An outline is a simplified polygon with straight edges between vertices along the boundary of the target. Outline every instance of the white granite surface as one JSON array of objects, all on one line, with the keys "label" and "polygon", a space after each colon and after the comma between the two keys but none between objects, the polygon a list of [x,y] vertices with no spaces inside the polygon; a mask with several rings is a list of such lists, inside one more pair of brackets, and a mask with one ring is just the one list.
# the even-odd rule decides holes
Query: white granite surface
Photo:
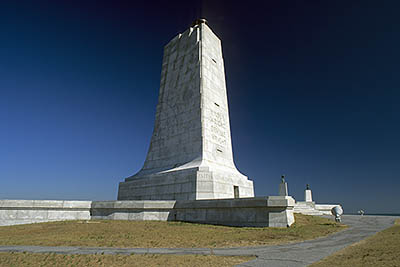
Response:
[{"label": "white granite surface", "polygon": [[190,28],[170,41],[165,47],[162,68],[159,96],[156,112],[155,124],[150,146],[144,165],[138,173],[125,179],[119,186],[118,200],[186,200],[230,198],[234,198],[234,186],[238,187],[239,197],[254,197],[253,182],[238,171],[234,163],[233,158],[224,65],[220,40],[204,22]]}]

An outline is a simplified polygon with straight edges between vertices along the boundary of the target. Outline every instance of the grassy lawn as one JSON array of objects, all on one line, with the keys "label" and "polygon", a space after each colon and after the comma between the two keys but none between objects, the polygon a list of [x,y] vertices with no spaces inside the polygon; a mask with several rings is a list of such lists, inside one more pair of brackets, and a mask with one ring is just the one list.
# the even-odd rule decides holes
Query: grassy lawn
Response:
[{"label": "grassy lawn", "polygon": [[233,266],[253,259],[255,257],[236,257],[214,256],[192,255],[176,256],[178,255],[69,255],[47,254],[21,253],[0,253],[0,266],[108,266],[161,266]]},{"label": "grassy lawn", "polygon": [[373,236],[359,242],[339,251],[333,255],[329,256],[321,261],[310,266],[315,267],[340,266],[350,266],[354,267],[359,266],[400,266],[400,219],[396,221],[395,225]]},{"label": "grassy lawn", "polygon": [[230,247],[245,246],[272,245],[312,239],[323,236],[342,230],[346,227],[326,218],[296,214],[296,223],[289,228],[250,228],[219,226],[178,222],[146,221],[109,221],[105,220],[97,221],[69,221],[0,227],[0,245],[76,246],[99,247],[129,247],[152,248],[207,247]]}]

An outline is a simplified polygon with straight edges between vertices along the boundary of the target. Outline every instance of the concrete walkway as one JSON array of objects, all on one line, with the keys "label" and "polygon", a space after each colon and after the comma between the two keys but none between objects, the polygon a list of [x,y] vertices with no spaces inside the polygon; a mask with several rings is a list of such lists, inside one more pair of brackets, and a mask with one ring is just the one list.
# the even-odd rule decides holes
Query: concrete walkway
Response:
[{"label": "concrete walkway", "polygon": [[285,245],[266,247],[252,250],[258,257],[257,259],[241,265],[239,266],[307,266],[324,258],[343,248],[361,240],[393,225],[395,220],[400,217],[388,216],[370,216],[344,215],[342,221],[350,227],[345,230],[326,237],[313,240]]},{"label": "concrete walkway", "polygon": [[31,246],[0,246],[0,252],[22,252],[45,253],[70,254],[147,254],[170,254],[183,255],[192,254],[237,256],[240,255],[254,255],[258,258],[239,266],[306,266],[323,258],[351,244],[359,241],[382,230],[391,226],[398,217],[384,216],[368,216],[345,215],[342,222],[350,226],[350,228],[338,233],[326,237],[304,242],[274,246],[228,248],[218,249],[196,248],[99,248],[77,247],[53,247]]}]

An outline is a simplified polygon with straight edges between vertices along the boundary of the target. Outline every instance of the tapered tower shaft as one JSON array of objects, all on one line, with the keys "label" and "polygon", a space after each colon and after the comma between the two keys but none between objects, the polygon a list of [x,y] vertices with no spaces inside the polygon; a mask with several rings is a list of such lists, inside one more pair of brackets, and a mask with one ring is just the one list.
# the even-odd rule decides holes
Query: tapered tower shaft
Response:
[{"label": "tapered tower shaft", "polygon": [[165,46],[162,67],[160,88],[154,129],[148,153],[143,167],[139,172],[120,183],[118,199],[203,199],[241,197],[250,197],[254,196],[253,184],[236,169],[233,158],[224,67],[221,42],[208,26],[204,20],[197,20],[195,24],[183,33],[178,35]]}]

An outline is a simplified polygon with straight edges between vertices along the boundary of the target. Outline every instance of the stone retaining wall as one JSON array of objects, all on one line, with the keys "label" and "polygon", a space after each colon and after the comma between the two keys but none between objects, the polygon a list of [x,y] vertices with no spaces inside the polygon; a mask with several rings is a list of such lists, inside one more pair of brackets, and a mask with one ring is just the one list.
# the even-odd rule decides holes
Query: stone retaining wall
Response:
[{"label": "stone retaining wall", "polygon": [[40,200],[0,200],[0,225],[9,225],[68,220],[94,220],[98,219],[121,220],[149,220],[172,221],[181,221],[235,226],[276,227],[286,227],[294,223],[293,209],[295,201],[291,196],[271,196],[269,197],[230,199],[172,201],[145,200],[141,201],[62,201]]},{"label": "stone retaining wall", "polygon": [[91,218],[90,212],[92,201],[75,201],[53,200],[0,200],[0,226],[9,225],[24,224],[46,222],[52,221],[75,220],[90,220]]}]

